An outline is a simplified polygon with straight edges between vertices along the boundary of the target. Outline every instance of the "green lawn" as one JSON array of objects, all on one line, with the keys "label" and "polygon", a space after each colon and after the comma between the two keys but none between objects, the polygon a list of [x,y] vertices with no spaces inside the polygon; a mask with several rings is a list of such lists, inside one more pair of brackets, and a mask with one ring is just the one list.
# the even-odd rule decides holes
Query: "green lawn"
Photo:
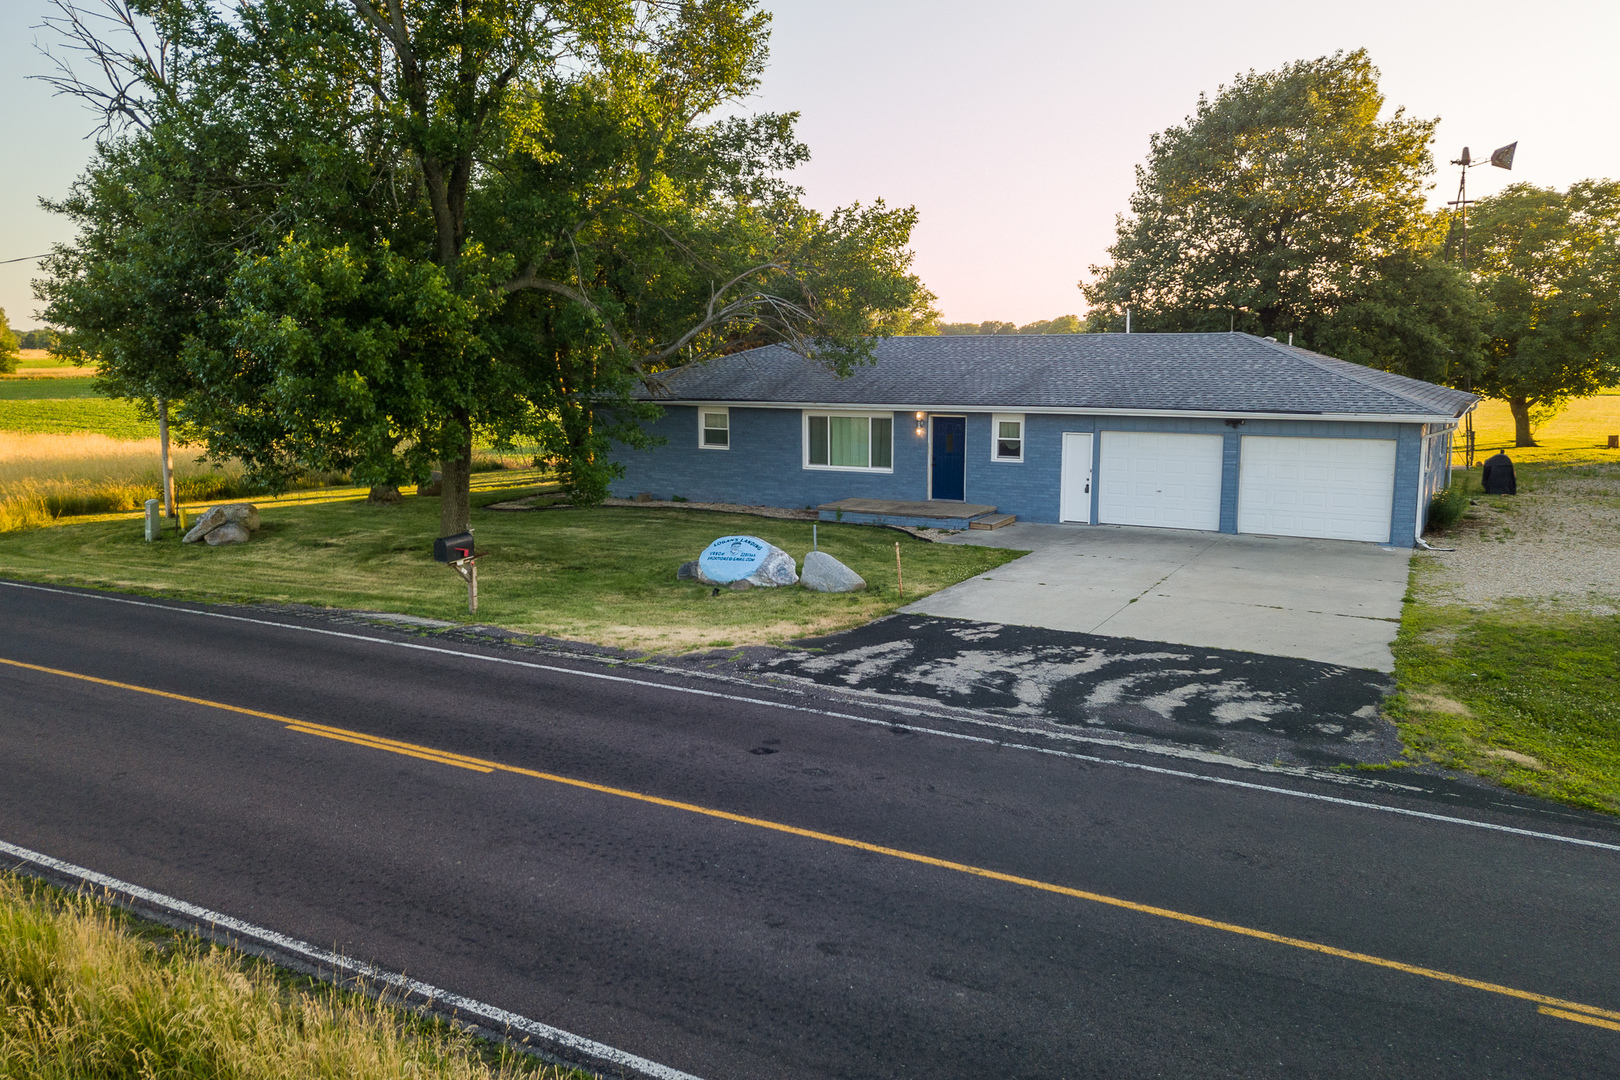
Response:
[{"label": "green lawn", "polygon": [[[125,401],[91,397],[64,399],[0,400],[0,430],[43,433],[98,433],[119,439],[147,439],[157,437],[157,422],[140,419],[134,404]],[[34,381],[9,382],[8,386],[26,385]]]},{"label": "green lawn", "polygon": [[[821,524],[820,547],[864,575],[871,587],[860,594],[826,595],[798,588],[719,592],[674,578],[677,567],[721,535],[746,532],[778,545],[801,561],[811,542],[811,523],[689,510],[602,507],[514,512],[475,510],[473,523],[481,558],[479,621],[532,633],[663,652],[782,641],[859,625],[902,605],[895,582],[895,543],[902,545],[906,602],[1000,565],[1022,552],[929,543],[886,528]],[[249,546],[212,548],[166,540],[146,545],[137,519],[86,522],[0,535],[0,572],[9,577],[158,594],[188,599],[284,602],[393,612],[467,621],[464,584],[452,571],[431,561],[431,540],[437,533],[438,499],[409,497],[402,506],[384,507],[358,502],[264,506],[264,527]],[[474,492],[475,506],[514,497],[515,491]]]},{"label": "green lawn", "polygon": [[[1476,773],[1518,791],[1620,814],[1620,617],[1560,610],[1557,603],[1510,599],[1483,606],[1462,605],[1434,585],[1445,573],[1433,562],[1416,558],[1395,652],[1398,693],[1386,703],[1412,758]],[[1604,465],[1571,453],[1525,462],[1516,469],[1519,496],[1484,496],[1477,471],[1458,474],[1456,481],[1483,507],[1507,512],[1507,517],[1466,520],[1453,528],[1455,537],[1482,536],[1551,558],[1586,544],[1594,558],[1608,555],[1593,543],[1562,534],[1563,528],[1583,529],[1578,509],[1620,506],[1615,494],[1620,475],[1612,452]],[[1429,537],[1443,548],[1447,533]]]},{"label": "green lawn", "polygon": [[1479,774],[1521,791],[1594,809],[1620,813],[1620,616],[1601,617],[1552,613],[1508,604],[1485,611],[1410,602],[1395,647],[1400,693],[1389,701],[1389,709],[1407,746],[1419,757]]},{"label": "green lawn", "polygon": [[49,378],[0,378],[0,401],[96,398],[100,396],[94,391],[94,378],[53,377]]}]

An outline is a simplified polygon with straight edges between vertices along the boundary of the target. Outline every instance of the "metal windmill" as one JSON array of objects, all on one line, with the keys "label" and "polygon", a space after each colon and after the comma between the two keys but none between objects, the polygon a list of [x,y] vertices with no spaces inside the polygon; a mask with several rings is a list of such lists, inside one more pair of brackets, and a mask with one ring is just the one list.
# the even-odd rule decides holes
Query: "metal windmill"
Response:
[{"label": "metal windmill", "polygon": [[[1448,203],[1453,209],[1446,245],[1446,257],[1449,261],[1460,248],[1460,264],[1466,272],[1469,262],[1467,223],[1467,208],[1473,200],[1467,199],[1466,184],[1469,169],[1487,163],[1472,158],[1469,149],[1466,145],[1458,158],[1449,162],[1460,167],[1459,187],[1456,199]],[[1494,150],[1487,161],[1490,165],[1511,171],[1517,145],[1517,141]],[[1475,435],[1471,410],[1465,415],[1465,468],[1472,468],[1475,453]],[[1465,388],[1471,390],[1471,379]]]},{"label": "metal windmill", "polygon": [[[1456,246],[1460,246],[1460,263],[1466,270],[1468,262],[1467,207],[1475,200],[1468,200],[1466,193],[1468,169],[1488,163],[1486,160],[1478,160],[1471,158],[1469,147],[1464,146],[1459,159],[1453,159],[1450,164],[1461,166],[1457,198],[1447,203],[1454,208],[1447,243],[1446,257],[1450,259]],[[1515,142],[1495,150],[1487,161],[1490,165],[1511,171],[1517,144]]]}]

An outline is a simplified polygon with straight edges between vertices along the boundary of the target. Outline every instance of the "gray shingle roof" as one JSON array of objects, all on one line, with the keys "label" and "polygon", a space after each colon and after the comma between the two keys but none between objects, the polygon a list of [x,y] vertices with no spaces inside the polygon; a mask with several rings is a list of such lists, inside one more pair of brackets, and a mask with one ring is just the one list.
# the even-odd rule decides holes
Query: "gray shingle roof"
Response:
[{"label": "gray shingle roof", "polygon": [[1459,416],[1479,398],[1468,393],[1368,368],[1246,334],[1108,334],[893,337],[877,344],[877,362],[841,380],[824,367],[781,346],[761,347],[663,374],[664,389],[654,399],[795,404],[893,405],[906,408],[981,407],[987,410],[1034,411],[1041,408],[1364,415]]}]

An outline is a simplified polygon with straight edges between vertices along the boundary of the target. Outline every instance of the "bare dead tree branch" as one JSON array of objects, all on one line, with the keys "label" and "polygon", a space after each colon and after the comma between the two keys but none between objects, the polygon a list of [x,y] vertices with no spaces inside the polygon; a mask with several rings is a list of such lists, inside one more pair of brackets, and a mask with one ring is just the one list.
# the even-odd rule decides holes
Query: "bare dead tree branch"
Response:
[{"label": "bare dead tree branch", "polygon": [[[170,66],[171,43],[158,31],[148,32],[127,0],[97,0],[83,5],[76,0],[49,0],[59,14],[45,16],[38,27],[54,32],[61,40],[57,50],[41,45],[38,50],[53,63],[54,73],[30,76],[53,87],[56,93],[78,98],[103,118],[89,136],[110,134],[129,124],[150,131],[157,97],[173,97]],[[99,82],[81,73],[75,61],[100,69]],[[119,49],[119,38],[124,39],[125,49]]]}]

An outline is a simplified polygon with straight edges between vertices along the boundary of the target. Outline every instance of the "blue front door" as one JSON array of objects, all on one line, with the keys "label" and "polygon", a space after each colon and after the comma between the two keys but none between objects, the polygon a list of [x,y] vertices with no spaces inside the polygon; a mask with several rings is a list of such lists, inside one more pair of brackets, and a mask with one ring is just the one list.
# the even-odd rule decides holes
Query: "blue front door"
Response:
[{"label": "blue front door", "polygon": [[932,476],[931,498],[960,501],[965,499],[965,418],[961,417],[933,417]]}]

